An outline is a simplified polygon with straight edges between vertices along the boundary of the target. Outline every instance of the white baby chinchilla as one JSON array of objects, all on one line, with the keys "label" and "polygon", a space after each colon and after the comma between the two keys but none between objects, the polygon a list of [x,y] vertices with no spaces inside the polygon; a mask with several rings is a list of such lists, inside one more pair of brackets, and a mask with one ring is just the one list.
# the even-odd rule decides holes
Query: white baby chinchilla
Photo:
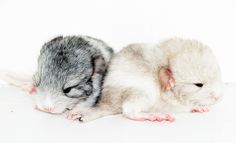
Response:
[{"label": "white baby chinchilla", "polygon": [[79,120],[85,122],[93,120],[107,115],[118,114],[122,113],[126,117],[133,120],[142,121],[168,121],[172,122],[176,119],[170,115],[170,113],[181,112],[204,112],[208,111],[208,107],[216,103],[222,95],[222,85],[220,69],[216,59],[211,50],[205,45],[195,40],[189,40],[174,38],[162,42],[158,45],[142,44],[132,44],[122,50],[113,57],[103,84],[102,94],[98,103],[95,107],[89,109],[83,112],[74,110],[71,113],[72,120]]}]

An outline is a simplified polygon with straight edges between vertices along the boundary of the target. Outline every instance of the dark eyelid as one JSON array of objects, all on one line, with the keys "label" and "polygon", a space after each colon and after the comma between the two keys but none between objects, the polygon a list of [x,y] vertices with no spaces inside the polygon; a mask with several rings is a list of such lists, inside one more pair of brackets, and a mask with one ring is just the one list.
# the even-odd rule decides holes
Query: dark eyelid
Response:
[{"label": "dark eyelid", "polygon": [[62,90],[65,94],[70,92],[71,91],[65,92],[65,90],[71,90],[71,89],[76,87],[80,84],[76,84],[76,85],[65,88],[65,86],[64,88],[65,84],[62,88]]},{"label": "dark eyelid", "polygon": [[80,82],[85,82],[86,83],[91,81],[92,80],[92,76],[86,76],[88,77],[84,77],[82,78],[84,79],[80,80],[81,81],[72,86],[69,86],[65,88],[65,86],[66,84],[63,85],[62,90],[63,91],[69,88],[72,88],[70,89],[77,87],[75,88],[80,89],[84,87],[78,86],[82,83]]},{"label": "dark eyelid", "polygon": [[183,84],[194,85],[198,87],[203,87],[205,83],[200,83],[202,82],[196,83],[192,83],[188,82],[190,83],[186,82],[176,82],[176,84]]},{"label": "dark eyelid", "polygon": [[63,92],[66,94],[70,92],[72,88],[71,87],[67,87],[69,88],[63,89]]},{"label": "dark eyelid", "polygon": [[202,83],[194,83],[195,86],[199,87],[203,87],[204,84]]}]

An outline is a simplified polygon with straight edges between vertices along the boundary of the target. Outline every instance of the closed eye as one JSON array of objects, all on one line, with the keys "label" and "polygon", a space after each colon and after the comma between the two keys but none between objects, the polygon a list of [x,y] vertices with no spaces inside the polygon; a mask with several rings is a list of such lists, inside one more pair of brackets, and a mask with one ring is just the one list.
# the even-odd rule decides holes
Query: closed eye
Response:
[{"label": "closed eye", "polygon": [[199,87],[203,87],[204,84],[202,83],[194,83],[195,86]]},{"label": "closed eye", "polygon": [[63,92],[66,94],[70,92],[72,88],[73,87],[68,87],[70,88],[63,89]]},{"label": "closed eye", "polygon": [[84,92],[85,91],[81,90],[75,88],[71,88],[69,92],[64,94],[66,95],[64,96],[71,98],[77,98],[81,97],[84,93]]},{"label": "closed eye", "polygon": [[63,87],[62,91],[63,89],[63,93],[67,94],[68,93],[74,88],[78,86],[79,85],[75,85],[70,87],[65,88]]}]

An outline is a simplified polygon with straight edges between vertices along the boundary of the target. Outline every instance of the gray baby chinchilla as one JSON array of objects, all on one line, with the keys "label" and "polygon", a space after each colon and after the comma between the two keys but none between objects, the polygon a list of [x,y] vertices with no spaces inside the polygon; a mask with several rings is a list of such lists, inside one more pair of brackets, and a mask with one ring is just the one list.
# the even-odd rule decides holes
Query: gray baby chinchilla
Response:
[{"label": "gray baby chinchilla", "polygon": [[71,109],[76,108],[88,108],[92,106],[96,103],[99,96],[100,96],[102,81],[108,65],[113,53],[113,50],[107,44],[100,40],[91,37],[85,36],[59,36],[44,44],[40,52],[40,56],[38,58],[38,69],[33,78],[35,88],[36,88],[35,98],[36,102],[36,109],[46,112],[55,114],[59,114]]}]

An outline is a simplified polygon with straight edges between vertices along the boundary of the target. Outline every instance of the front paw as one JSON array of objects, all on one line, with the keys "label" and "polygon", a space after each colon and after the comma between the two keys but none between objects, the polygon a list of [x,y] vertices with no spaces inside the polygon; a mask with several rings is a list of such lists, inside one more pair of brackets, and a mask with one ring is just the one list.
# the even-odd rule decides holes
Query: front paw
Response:
[{"label": "front paw", "polygon": [[71,111],[67,113],[66,118],[69,120],[73,120],[73,121],[77,120],[78,121],[82,121],[81,118],[82,120],[82,115],[78,113]]},{"label": "front paw", "polygon": [[191,110],[192,113],[200,113],[209,112],[209,108],[205,106],[201,106],[203,107],[198,107]]},{"label": "front paw", "polygon": [[82,122],[80,123],[85,123],[90,121],[93,120],[94,120],[94,116],[93,116],[90,114],[81,114],[69,112],[66,117],[68,120],[77,121]]}]

